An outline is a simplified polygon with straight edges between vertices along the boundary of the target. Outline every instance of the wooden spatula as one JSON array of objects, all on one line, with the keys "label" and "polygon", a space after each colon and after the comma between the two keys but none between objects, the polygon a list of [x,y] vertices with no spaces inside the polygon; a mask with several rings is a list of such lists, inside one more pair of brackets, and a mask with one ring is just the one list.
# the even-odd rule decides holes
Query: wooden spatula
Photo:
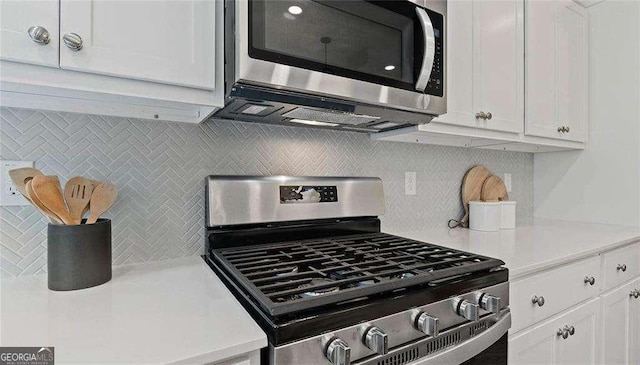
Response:
[{"label": "wooden spatula", "polygon": [[34,177],[31,181],[31,187],[37,198],[46,208],[62,220],[66,225],[73,225],[74,221],[70,214],[65,204],[61,187],[57,176],[39,176]]},{"label": "wooden spatula", "polygon": [[14,169],[9,171],[9,175],[14,185],[23,196],[28,200],[30,200],[28,193],[26,190],[26,182],[30,180],[34,177],[38,175],[43,175],[43,173],[36,169],[31,167],[22,168]]},{"label": "wooden spatula", "polygon": [[115,201],[117,196],[117,188],[113,184],[105,183],[101,183],[94,189],[91,197],[90,204],[90,214],[85,224],[91,224],[95,223],[100,216],[107,210],[108,210]]},{"label": "wooden spatula", "polygon": [[70,215],[76,224],[80,224],[85,211],[88,207],[90,199],[92,194],[93,188],[92,180],[80,176],[76,176],[67,181],[64,192],[64,197],[68,207]]},{"label": "wooden spatula", "polygon": [[34,207],[38,210],[49,219],[51,223],[58,224],[63,224],[62,220],[44,206],[37,197],[31,186],[32,179],[28,179],[25,185],[25,192]]}]

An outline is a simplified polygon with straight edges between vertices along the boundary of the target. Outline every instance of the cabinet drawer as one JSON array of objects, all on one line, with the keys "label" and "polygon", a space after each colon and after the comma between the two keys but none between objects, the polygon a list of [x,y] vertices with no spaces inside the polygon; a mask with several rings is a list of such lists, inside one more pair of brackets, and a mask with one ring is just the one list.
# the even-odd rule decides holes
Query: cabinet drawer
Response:
[{"label": "cabinet drawer", "polygon": [[[597,275],[600,271],[600,258],[596,256],[578,262],[567,264],[561,267],[512,282],[510,286],[510,306],[513,316],[511,333],[515,333],[520,330],[546,318],[550,317],[571,306],[598,294],[600,285],[600,279]],[[543,305],[541,300],[537,303],[531,302],[534,296],[545,299]],[[594,284],[586,283],[584,279],[594,277]]]},{"label": "cabinet drawer", "polygon": [[622,248],[602,254],[603,266],[603,271],[602,275],[603,279],[603,291],[610,289],[635,277],[640,273],[639,264],[639,256],[640,244],[636,243]]}]

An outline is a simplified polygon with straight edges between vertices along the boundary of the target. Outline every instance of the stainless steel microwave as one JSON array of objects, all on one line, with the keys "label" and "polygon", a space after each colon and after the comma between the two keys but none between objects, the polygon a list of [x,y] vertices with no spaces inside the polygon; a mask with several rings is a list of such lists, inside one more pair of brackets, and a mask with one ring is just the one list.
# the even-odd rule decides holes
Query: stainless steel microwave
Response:
[{"label": "stainless steel microwave", "polygon": [[225,4],[225,64],[226,105],[215,115],[220,118],[273,123],[297,124],[369,132],[375,132],[428,122],[434,117],[446,112],[445,26],[446,1],[410,0],[383,1],[351,0],[227,0]]}]

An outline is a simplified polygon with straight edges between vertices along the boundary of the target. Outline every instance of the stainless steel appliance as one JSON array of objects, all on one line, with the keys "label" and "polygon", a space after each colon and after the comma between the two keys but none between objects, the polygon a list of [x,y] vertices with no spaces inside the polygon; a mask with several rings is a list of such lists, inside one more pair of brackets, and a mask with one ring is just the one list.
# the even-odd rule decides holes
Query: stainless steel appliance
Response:
[{"label": "stainless steel appliance", "polygon": [[508,271],[500,260],[382,233],[378,217],[385,211],[382,183],[378,178],[306,177],[209,176],[205,181],[207,238],[205,259],[266,333],[269,339],[269,346],[263,353],[263,364],[279,365],[418,364],[507,364],[507,332],[510,326]]},{"label": "stainless steel appliance", "polygon": [[368,132],[374,132],[429,122],[433,117],[446,112],[445,27],[446,0],[407,0],[385,1],[355,0],[226,0],[225,11],[225,77],[226,99],[224,108],[214,115],[218,118],[283,124],[290,124]]}]

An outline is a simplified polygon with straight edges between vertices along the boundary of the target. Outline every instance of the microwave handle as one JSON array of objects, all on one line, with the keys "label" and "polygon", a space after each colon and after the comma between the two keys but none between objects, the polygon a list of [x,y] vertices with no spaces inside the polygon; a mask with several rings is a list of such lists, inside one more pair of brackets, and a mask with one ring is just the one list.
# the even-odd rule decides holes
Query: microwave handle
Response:
[{"label": "microwave handle", "polygon": [[422,92],[426,89],[431,73],[434,61],[435,53],[435,36],[433,26],[431,20],[426,11],[426,10],[420,7],[416,7],[416,13],[421,24],[424,35],[424,55],[420,71],[415,86],[415,90]]}]

